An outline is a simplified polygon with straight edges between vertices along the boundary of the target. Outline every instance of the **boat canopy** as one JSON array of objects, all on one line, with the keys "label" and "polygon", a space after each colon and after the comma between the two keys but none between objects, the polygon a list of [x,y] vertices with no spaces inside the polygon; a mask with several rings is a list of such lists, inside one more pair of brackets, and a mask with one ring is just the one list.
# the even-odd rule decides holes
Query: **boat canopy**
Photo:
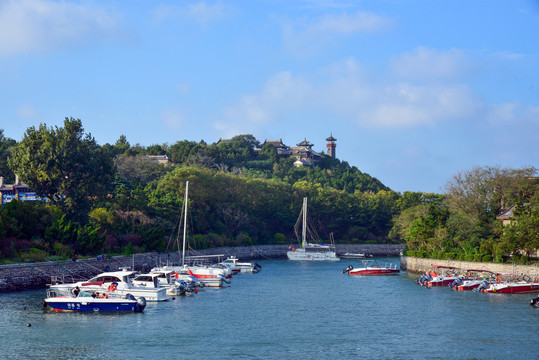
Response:
[{"label": "boat canopy", "polygon": [[457,267],[448,266],[438,265],[432,265],[433,268],[451,269],[461,269]]},{"label": "boat canopy", "polygon": [[494,272],[493,272],[489,270],[475,269],[467,269],[467,272],[485,272],[495,274],[499,274]]}]

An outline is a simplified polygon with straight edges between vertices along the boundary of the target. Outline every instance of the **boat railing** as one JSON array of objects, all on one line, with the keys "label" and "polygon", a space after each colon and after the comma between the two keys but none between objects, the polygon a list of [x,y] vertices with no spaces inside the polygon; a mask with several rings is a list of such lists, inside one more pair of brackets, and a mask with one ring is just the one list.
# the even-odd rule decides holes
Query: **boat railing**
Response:
[{"label": "boat railing", "polygon": [[51,276],[51,279],[50,284],[47,284],[48,286],[53,285],[70,283],[74,283],[76,282],[73,276],[71,275],[64,275],[64,274],[61,276]]}]

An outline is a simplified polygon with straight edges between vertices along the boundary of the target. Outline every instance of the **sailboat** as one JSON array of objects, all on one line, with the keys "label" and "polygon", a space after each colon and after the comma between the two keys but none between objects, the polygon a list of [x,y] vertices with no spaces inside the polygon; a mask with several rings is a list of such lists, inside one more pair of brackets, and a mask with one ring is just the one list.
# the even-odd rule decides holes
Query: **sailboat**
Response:
[{"label": "sailboat", "polygon": [[290,245],[291,250],[286,253],[289,260],[300,261],[338,261],[341,259],[336,255],[335,246],[332,240],[332,244],[323,244],[307,243],[307,197],[304,197],[302,210],[300,216],[302,219],[302,239],[301,248],[295,249]]},{"label": "sailboat", "polygon": [[177,279],[187,281],[191,277],[204,282],[205,286],[212,287],[222,287],[224,283],[229,284],[230,282],[231,272],[225,266],[224,268],[211,266],[188,266],[185,262],[186,241],[187,235],[186,228],[187,230],[187,217],[188,195],[189,181],[186,181],[185,197],[184,202],[183,245],[181,255],[181,265],[179,266],[156,267],[151,271],[168,270],[174,271]]}]

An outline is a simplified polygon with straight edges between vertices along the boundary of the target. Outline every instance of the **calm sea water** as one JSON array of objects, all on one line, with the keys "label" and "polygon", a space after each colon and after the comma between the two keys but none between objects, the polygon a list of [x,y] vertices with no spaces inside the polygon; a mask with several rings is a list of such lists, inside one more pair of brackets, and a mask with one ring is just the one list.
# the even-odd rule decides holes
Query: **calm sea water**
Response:
[{"label": "calm sea water", "polygon": [[[529,299],[537,294],[513,295],[458,292],[443,288],[426,289],[415,284],[415,276],[402,273],[398,276],[370,277],[353,277],[340,273],[349,264],[361,264],[356,259],[332,263],[305,263],[282,260],[259,261],[263,268],[261,273],[236,275],[228,288],[204,290],[191,297],[181,297],[167,303],[149,303],[141,314],[57,313],[43,310],[40,302],[46,290],[0,294],[0,331],[3,343],[0,347],[0,359],[307,359],[539,359],[539,310],[529,306]],[[384,259],[380,262],[399,263],[399,258]]]}]

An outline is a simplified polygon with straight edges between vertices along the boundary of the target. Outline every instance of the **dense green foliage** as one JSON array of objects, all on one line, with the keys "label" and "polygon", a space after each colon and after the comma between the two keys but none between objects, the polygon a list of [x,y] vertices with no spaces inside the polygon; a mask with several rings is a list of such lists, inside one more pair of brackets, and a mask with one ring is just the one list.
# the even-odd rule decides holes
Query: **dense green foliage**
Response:
[{"label": "dense green foliage", "polygon": [[[171,145],[132,146],[123,134],[116,143],[99,146],[89,134],[84,134],[81,121],[66,117],[63,128],[30,127],[19,144],[0,135],[0,169],[9,180],[17,173],[23,181],[39,194],[48,198],[48,202],[13,202],[0,207],[0,258],[22,261],[65,258],[75,255],[94,255],[106,252],[131,254],[140,251],[172,251],[177,246],[176,237],[184,199],[185,183],[189,180],[189,245],[195,249],[222,246],[295,243],[294,229],[303,198],[308,196],[310,221],[324,243],[333,234],[337,243],[373,243],[406,242],[411,255],[500,261],[509,254],[517,254],[520,262],[537,248],[537,183],[534,179],[536,169],[477,168],[456,176],[448,185],[446,195],[413,192],[395,193],[376,179],[343,161],[323,155],[313,166],[294,167],[295,157],[280,156],[271,144],[263,146],[251,135],[241,135],[212,144],[183,140]],[[500,210],[502,199],[508,204],[518,204],[515,214],[519,220],[504,228],[494,219]],[[167,155],[171,162],[165,166],[152,161],[146,155]]]},{"label": "dense green foliage", "polygon": [[9,167],[39,195],[46,198],[52,203],[61,207],[70,218],[78,217],[83,220],[90,208],[89,197],[103,195],[108,188],[113,171],[112,161],[89,134],[85,136],[83,132],[82,122],[78,120],[65,118],[64,128],[48,128],[43,123],[37,130],[34,126],[27,130],[21,142],[12,148],[12,156],[9,160]]},{"label": "dense green foliage", "polygon": [[[391,236],[405,238],[409,255],[423,257],[444,258],[471,261],[506,261],[510,256],[513,261],[526,264],[539,248],[538,190],[539,186],[535,168],[511,169],[503,169],[495,167],[477,167],[469,171],[455,175],[447,184],[447,193],[443,196],[424,196],[408,201],[409,207],[401,211],[395,220]],[[509,219],[509,224],[505,226],[495,216],[505,209],[504,204],[514,205],[513,217]]]}]

